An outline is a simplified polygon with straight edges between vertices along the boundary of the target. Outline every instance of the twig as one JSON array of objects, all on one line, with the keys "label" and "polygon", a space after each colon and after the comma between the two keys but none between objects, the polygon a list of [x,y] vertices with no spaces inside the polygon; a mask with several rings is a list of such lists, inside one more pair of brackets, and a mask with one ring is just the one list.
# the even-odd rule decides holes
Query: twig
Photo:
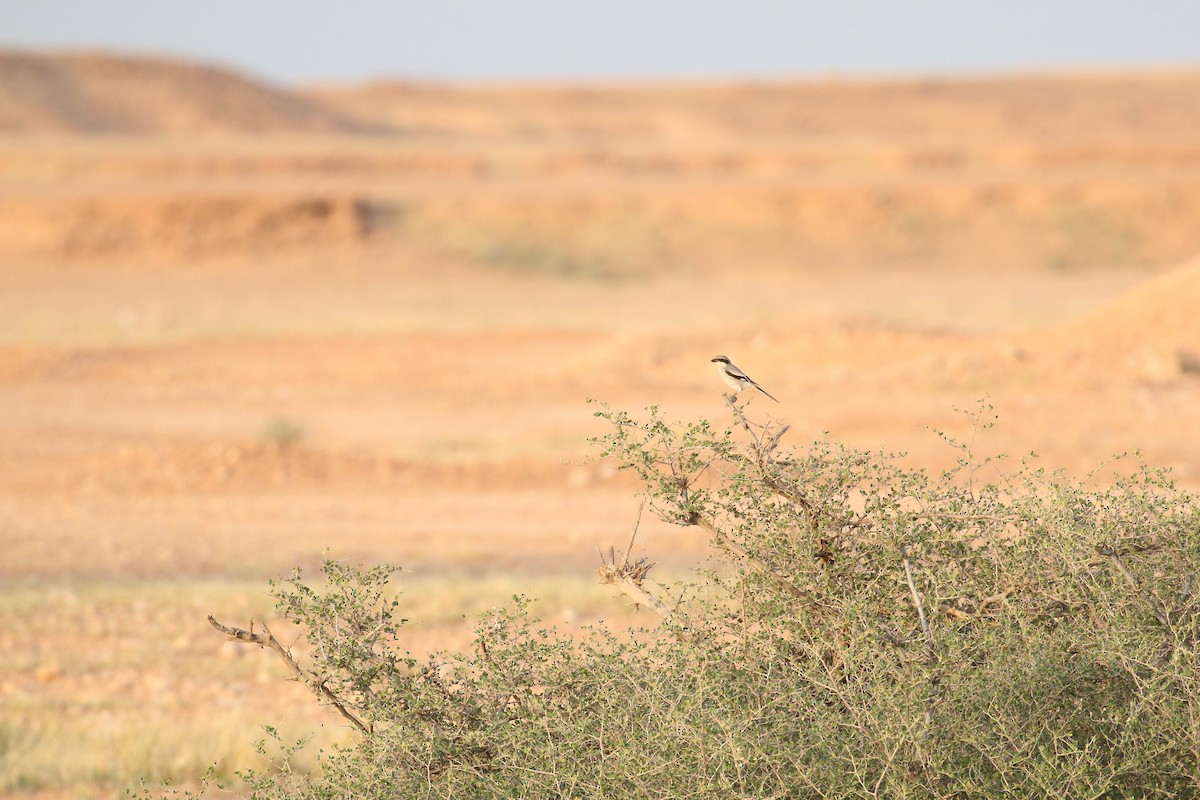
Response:
[{"label": "twig", "polygon": [[1153,602],[1142,589],[1138,581],[1125,564],[1114,547],[1098,547],[1097,552],[1101,555],[1107,556],[1115,565],[1134,591],[1151,612],[1157,621],[1170,631],[1174,631],[1169,619],[1160,607]]},{"label": "twig", "polygon": [[742,409],[736,405],[736,395],[727,394],[723,394],[724,399],[737,421],[747,432],[751,431],[750,425],[745,416]]},{"label": "twig", "polygon": [[763,478],[766,484],[779,495],[800,506],[808,517],[811,528],[815,529],[816,521],[816,515],[812,504],[803,493],[796,489],[790,488],[784,485],[774,476],[764,473]]},{"label": "twig", "polygon": [[712,536],[722,548],[739,556],[754,570],[775,580],[777,584],[787,592],[800,599],[812,601],[810,594],[798,588],[786,577],[752,555],[717,528],[713,522],[697,513],[693,512],[686,520],[691,524],[702,528]]},{"label": "twig", "polygon": [[928,650],[931,658],[934,654],[934,647],[931,633],[921,597],[917,589],[905,545],[900,545],[900,552],[908,586],[912,595]]},{"label": "twig", "polygon": [[912,515],[912,519],[946,520],[960,522],[976,522],[980,521],[993,522],[1011,522],[1017,519],[1016,515],[1006,516],[991,514],[971,514],[943,512],[923,512]]},{"label": "twig", "polygon": [[643,498],[639,508],[629,543],[624,556],[622,566],[628,565],[629,557],[632,551],[634,542],[640,528],[640,524],[647,500]]},{"label": "twig", "polygon": [[790,429],[791,425],[783,425],[762,444],[760,451],[763,458],[770,459],[771,455],[778,447],[782,438]]},{"label": "twig", "polygon": [[[934,664],[938,661],[931,632],[921,596],[916,586],[906,545],[900,545],[900,552],[907,582],[915,604],[926,645],[927,656],[930,663]],[[940,670],[935,669],[930,676],[930,685],[924,717],[927,731],[933,720],[934,712],[934,707],[941,695],[941,679]]]},{"label": "twig", "polygon": [[262,633],[255,633],[223,624],[217,621],[212,615],[208,615],[207,620],[213,627],[235,640],[255,644],[272,649],[289,667],[296,679],[308,685],[330,703],[345,718],[363,733],[371,733],[371,728],[350,711],[339,697],[325,685],[325,681],[313,673],[303,670],[287,650],[278,641],[264,623]]}]

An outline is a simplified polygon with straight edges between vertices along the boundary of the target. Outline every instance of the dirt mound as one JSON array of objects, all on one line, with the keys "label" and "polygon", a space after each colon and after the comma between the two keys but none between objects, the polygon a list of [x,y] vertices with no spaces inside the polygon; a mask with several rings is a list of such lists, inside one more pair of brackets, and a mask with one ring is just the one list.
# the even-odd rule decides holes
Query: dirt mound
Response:
[{"label": "dirt mound", "polygon": [[1200,265],[1199,256],[1163,275],[1148,281],[1082,318],[1072,326],[1072,330],[1106,346],[1121,343],[1140,345],[1166,345],[1200,347]]},{"label": "dirt mound", "polygon": [[1200,269],[1200,256],[1140,285],[1063,328],[1060,337],[1084,361],[1105,372],[1123,371],[1153,383],[1171,382],[1182,377],[1200,377]]},{"label": "dirt mound", "polygon": [[363,126],[319,101],[260,83],[226,69],[165,59],[71,52],[48,54],[0,50],[0,133],[41,134],[230,134],[355,132]]}]

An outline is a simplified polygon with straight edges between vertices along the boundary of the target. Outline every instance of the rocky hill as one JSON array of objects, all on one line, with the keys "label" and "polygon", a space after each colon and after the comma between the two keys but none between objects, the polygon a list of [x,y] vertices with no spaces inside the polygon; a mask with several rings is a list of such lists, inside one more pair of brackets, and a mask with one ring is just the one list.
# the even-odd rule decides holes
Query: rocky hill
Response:
[{"label": "rocky hill", "polygon": [[0,51],[0,134],[200,134],[329,133],[362,131],[366,126],[316,99],[263,83],[224,68],[169,59],[84,52],[40,52]]}]

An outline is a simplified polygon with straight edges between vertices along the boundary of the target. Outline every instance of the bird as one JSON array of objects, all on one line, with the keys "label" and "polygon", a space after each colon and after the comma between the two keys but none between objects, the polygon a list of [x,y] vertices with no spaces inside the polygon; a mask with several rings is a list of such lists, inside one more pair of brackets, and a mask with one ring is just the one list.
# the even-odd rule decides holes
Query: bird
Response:
[{"label": "bird", "polygon": [[770,394],[730,361],[729,357],[722,355],[718,355],[710,360],[717,365],[718,371],[723,380],[733,391],[734,398],[743,388],[752,387],[777,403],[780,402]]}]

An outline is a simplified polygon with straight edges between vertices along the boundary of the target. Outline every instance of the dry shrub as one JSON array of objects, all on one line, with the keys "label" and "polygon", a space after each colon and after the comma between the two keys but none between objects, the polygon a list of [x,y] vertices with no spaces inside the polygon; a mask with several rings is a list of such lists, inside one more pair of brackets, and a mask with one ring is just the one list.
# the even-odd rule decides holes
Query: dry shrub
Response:
[{"label": "dry shrub", "polygon": [[402,599],[388,590],[390,568],[325,564],[328,590],[314,591],[298,575],[274,588],[283,613],[305,630],[313,658],[298,671],[328,701],[332,695],[362,726],[354,745],[321,754],[321,770],[302,776],[287,768],[292,746],[280,742],[278,768],[245,775],[255,797],[1026,797],[1193,796],[1200,788],[1195,580],[1200,566],[1200,512],[1194,497],[1175,488],[1167,475],[1140,465],[1099,489],[1023,462],[983,465],[963,443],[958,466],[935,475],[909,468],[898,457],[858,451],[827,440],[790,450],[781,444],[786,428],[751,422],[733,405],[731,425],[668,423],[652,407],[644,421],[603,407],[611,431],[596,441],[604,456],[641,476],[651,509],[667,520],[705,528],[713,537],[713,561],[692,586],[654,587],[646,563],[612,559],[606,571],[662,598],[663,624],[627,635],[596,628],[580,641],[531,619],[524,599],[480,617],[472,650],[416,660],[403,652]]}]

